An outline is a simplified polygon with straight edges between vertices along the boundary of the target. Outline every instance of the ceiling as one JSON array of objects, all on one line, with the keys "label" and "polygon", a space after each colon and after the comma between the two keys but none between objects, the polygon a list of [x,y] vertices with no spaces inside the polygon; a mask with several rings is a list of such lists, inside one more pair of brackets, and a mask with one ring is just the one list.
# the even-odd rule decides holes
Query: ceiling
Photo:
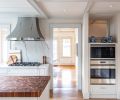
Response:
[{"label": "ceiling", "polygon": [[0,17],[3,16],[9,16],[7,17],[14,16],[16,17],[21,16],[34,16],[32,15],[36,16],[40,14],[25,0],[0,0]]},{"label": "ceiling", "polygon": [[91,13],[89,14],[93,16],[106,17],[110,17],[119,12],[120,12],[120,0],[34,0],[42,10],[48,18],[64,18],[64,19],[66,18],[79,19],[83,16],[84,12],[88,11]]},{"label": "ceiling", "polygon": [[109,0],[103,0],[105,1],[102,0],[98,2],[94,2],[94,3],[90,10],[90,14],[94,16],[107,16],[105,17],[109,16],[112,16],[118,13],[120,13],[120,0],[111,0],[107,1]]},{"label": "ceiling", "polygon": [[34,1],[38,4],[39,8],[41,5],[43,9],[46,14],[49,18],[76,18],[78,19],[82,17],[85,9],[87,5],[87,0],[36,0]]},{"label": "ceiling", "polygon": [[73,19],[80,19],[83,15],[85,11],[90,11],[91,16],[111,16],[119,12],[120,12],[120,0],[0,0],[0,17],[3,16],[13,16],[17,17],[26,16],[38,16],[42,18],[56,18]]}]

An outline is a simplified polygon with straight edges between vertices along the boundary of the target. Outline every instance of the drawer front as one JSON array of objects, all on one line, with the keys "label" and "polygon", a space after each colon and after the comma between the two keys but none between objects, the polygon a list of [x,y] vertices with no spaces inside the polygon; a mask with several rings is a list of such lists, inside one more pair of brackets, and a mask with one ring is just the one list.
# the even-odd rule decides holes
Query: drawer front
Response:
[{"label": "drawer front", "polygon": [[6,69],[8,68],[0,68],[0,74],[5,74],[6,75],[8,70]]},{"label": "drawer front", "polygon": [[91,94],[115,94],[116,92],[116,86],[114,85],[92,85],[91,84],[90,89]]},{"label": "drawer front", "polygon": [[37,76],[38,74],[38,73],[37,69],[27,69],[29,68],[25,69],[26,68],[22,69],[21,68],[19,69],[20,68],[12,69],[14,68],[10,69],[9,68],[8,75],[24,76]]}]

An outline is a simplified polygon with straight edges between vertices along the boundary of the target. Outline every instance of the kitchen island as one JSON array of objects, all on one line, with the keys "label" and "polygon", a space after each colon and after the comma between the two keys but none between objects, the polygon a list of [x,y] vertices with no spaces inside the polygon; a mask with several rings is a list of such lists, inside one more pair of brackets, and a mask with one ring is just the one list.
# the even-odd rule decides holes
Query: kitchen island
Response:
[{"label": "kitchen island", "polygon": [[49,100],[49,84],[50,76],[0,76],[0,100]]}]

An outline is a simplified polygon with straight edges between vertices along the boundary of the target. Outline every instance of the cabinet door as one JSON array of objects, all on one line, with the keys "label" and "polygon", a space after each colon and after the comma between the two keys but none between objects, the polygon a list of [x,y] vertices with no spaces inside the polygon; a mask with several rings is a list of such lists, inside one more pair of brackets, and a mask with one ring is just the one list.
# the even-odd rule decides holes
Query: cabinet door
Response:
[{"label": "cabinet door", "polygon": [[114,85],[91,85],[91,93],[94,94],[115,94],[116,92],[116,86]]},{"label": "cabinet door", "polygon": [[13,75],[18,76],[37,76],[38,74],[38,73],[37,69],[33,69],[25,68],[11,68],[10,70],[9,68],[8,75],[12,75],[15,76]]},{"label": "cabinet door", "polygon": [[45,68],[40,68],[39,71],[39,75],[41,76],[45,76]]},{"label": "cabinet door", "polygon": [[7,68],[0,68],[0,75],[7,75],[7,70],[8,72]]}]

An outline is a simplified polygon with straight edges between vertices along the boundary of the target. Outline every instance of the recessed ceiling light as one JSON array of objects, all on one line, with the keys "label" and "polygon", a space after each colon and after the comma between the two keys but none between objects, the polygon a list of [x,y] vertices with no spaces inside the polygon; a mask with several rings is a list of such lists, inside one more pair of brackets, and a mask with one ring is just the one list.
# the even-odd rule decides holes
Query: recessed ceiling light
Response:
[{"label": "recessed ceiling light", "polygon": [[110,5],[108,6],[112,8],[113,6],[114,5]]},{"label": "recessed ceiling light", "polygon": [[65,14],[66,10],[66,9],[63,10]]}]

